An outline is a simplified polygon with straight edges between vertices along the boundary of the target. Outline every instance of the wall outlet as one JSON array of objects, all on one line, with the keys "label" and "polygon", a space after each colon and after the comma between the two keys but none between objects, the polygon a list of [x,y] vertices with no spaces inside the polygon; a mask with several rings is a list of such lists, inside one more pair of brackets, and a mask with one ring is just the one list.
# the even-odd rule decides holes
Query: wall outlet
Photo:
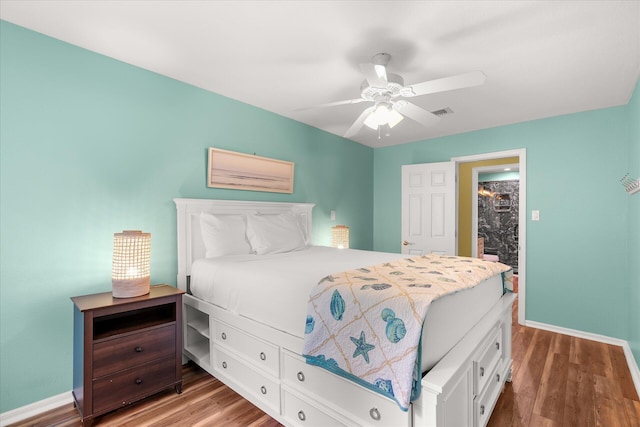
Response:
[{"label": "wall outlet", "polygon": [[336,213],[333,209],[330,213],[331,219],[333,221],[337,220],[336,219]]}]

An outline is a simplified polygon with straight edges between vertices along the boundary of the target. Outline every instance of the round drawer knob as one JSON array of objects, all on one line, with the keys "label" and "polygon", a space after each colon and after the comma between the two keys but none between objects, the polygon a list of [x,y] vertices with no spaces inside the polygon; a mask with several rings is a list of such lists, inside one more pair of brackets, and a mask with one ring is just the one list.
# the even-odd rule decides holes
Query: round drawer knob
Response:
[{"label": "round drawer knob", "polygon": [[224,361],[222,362],[222,366],[225,370],[227,368],[227,364],[226,361]]},{"label": "round drawer knob", "polygon": [[372,419],[378,421],[380,420],[381,416],[379,411],[377,408],[373,407],[374,408],[371,408],[369,412]]},{"label": "round drawer knob", "polygon": [[297,374],[297,379],[302,382],[305,380],[305,376],[303,372],[301,371],[300,370]]},{"label": "round drawer knob", "polygon": [[266,395],[267,394],[267,390],[265,386],[261,386],[260,390],[263,395]]},{"label": "round drawer knob", "polygon": [[139,347],[139,346],[135,348],[135,351],[139,353],[143,351],[141,347]]},{"label": "round drawer knob", "polygon": [[227,336],[225,332],[224,331],[221,335],[222,340],[226,340]]},{"label": "round drawer knob", "polygon": [[301,421],[305,421],[306,420],[306,416],[304,412],[301,410],[297,413],[298,417]]},{"label": "round drawer knob", "polygon": [[259,356],[262,361],[265,361],[266,359],[266,354],[263,352],[261,352]]},{"label": "round drawer knob", "polygon": [[135,381],[135,383],[139,385],[140,384],[143,382],[141,378],[136,378]]}]

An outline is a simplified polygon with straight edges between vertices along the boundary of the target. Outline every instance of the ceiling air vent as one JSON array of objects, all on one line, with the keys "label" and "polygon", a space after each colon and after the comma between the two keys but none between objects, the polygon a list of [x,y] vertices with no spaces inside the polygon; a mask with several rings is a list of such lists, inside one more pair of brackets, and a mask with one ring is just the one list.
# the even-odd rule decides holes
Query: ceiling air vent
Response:
[{"label": "ceiling air vent", "polygon": [[447,107],[442,109],[441,109],[430,112],[435,115],[440,117],[448,115],[453,114],[453,110],[451,108]]}]

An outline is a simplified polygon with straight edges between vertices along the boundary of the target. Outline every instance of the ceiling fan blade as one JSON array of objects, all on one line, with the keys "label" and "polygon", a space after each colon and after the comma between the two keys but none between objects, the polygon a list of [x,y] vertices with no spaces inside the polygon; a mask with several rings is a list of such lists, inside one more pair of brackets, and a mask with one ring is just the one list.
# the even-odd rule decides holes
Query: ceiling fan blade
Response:
[{"label": "ceiling fan blade", "polygon": [[370,86],[378,88],[386,88],[388,84],[387,80],[386,67],[383,65],[377,65],[370,63],[365,64],[360,64],[360,68]]},{"label": "ceiling fan blade", "polygon": [[421,124],[426,127],[430,127],[436,123],[441,119],[434,114],[431,113],[414,104],[404,100],[401,100],[394,103],[393,108],[401,114]]},{"label": "ceiling fan blade", "polygon": [[346,132],[344,135],[345,138],[349,138],[357,134],[359,130],[364,126],[364,122],[371,112],[373,111],[374,107],[370,107],[365,109],[352,125]]},{"label": "ceiling fan blade", "polygon": [[407,93],[403,93],[403,96],[412,97],[458,89],[482,85],[485,81],[486,77],[484,73],[480,71],[476,71],[467,73],[438,79],[415,84],[407,87],[404,89],[411,89]]},{"label": "ceiling fan blade", "polygon": [[363,102],[371,102],[367,100],[362,98],[356,98],[358,99],[353,99],[333,102],[322,104],[306,107],[299,108],[294,111],[302,111],[306,110],[324,108],[337,106],[355,104]]}]

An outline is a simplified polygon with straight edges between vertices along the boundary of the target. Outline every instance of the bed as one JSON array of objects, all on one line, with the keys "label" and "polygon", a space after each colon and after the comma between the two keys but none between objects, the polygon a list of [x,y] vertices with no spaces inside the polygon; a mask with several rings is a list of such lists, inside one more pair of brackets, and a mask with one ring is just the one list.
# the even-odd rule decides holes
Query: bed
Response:
[{"label": "bed", "polygon": [[[495,276],[470,289],[438,299],[431,304],[422,333],[421,394],[405,412],[391,399],[324,369],[306,363],[302,355],[309,291],[322,278],[337,272],[402,259],[404,255],[354,250],[342,250],[311,245],[312,215],[313,204],[186,199],[175,199],[177,209],[178,259],[178,287],[188,292],[184,297],[184,356],[193,361],[284,425],[484,426],[511,371],[511,307],[514,296],[504,292],[502,276]],[[277,242],[279,236],[271,236],[272,242],[259,241],[266,249],[258,249],[259,255],[252,254],[237,238],[239,227],[225,223],[223,239],[218,233],[218,241],[226,243],[212,247],[209,227],[203,218],[203,212],[219,218],[250,217],[269,221],[282,215],[295,216],[300,233],[295,243],[288,238]],[[283,250],[273,250],[274,244]]]}]

